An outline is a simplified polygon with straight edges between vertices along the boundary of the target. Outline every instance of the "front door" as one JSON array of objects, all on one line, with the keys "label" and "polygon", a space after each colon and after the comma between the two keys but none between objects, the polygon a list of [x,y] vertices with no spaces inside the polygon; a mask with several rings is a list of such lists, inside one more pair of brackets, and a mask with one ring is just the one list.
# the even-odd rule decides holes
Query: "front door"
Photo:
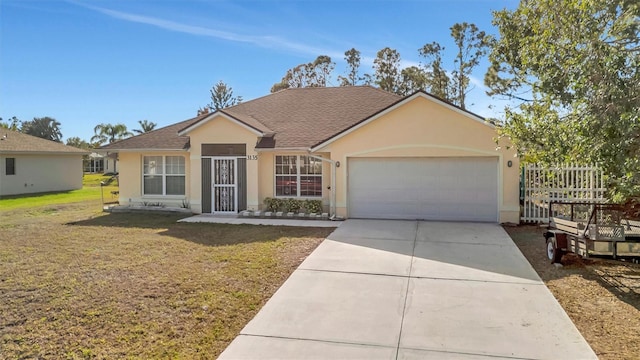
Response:
[{"label": "front door", "polygon": [[238,209],[238,183],[237,179],[238,175],[237,162],[237,157],[213,157],[212,172],[212,209],[213,213],[237,213]]}]

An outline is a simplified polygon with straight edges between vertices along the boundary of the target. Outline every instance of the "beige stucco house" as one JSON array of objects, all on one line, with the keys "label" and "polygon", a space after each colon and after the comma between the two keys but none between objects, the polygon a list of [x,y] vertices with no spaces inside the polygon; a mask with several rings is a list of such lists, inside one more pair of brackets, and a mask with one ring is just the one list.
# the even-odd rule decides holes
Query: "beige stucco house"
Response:
[{"label": "beige stucco house", "polygon": [[0,129],[0,196],[47,192],[74,190],[82,188],[83,168],[83,156],[89,152],[52,141],[5,129]]},{"label": "beige stucco house", "polygon": [[422,219],[500,222],[519,222],[519,164],[514,150],[495,146],[496,128],[481,117],[423,92],[402,97],[367,86],[288,89],[105,146],[103,150],[118,151],[120,163],[120,203],[124,205],[147,202],[183,205],[188,203],[194,213],[226,214],[262,209],[265,197],[321,199],[326,210],[346,218]]}]

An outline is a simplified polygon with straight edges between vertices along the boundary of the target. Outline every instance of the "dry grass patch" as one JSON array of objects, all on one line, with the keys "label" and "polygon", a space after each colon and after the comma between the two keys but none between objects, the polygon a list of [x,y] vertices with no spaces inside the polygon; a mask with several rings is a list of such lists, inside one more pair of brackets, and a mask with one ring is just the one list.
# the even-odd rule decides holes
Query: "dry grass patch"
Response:
[{"label": "dry grass patch", "polygon": [[106,214],[75,204],[1,213],[0,252],[0,347],[7,358],[159,358],[215,358],[249,321],[297,266],[332,230],[328,229],[176,223],[181,215],[143,214]]},{"label": "dry grass patch", "polygon": [[600,359],[640,359],[640,295],[640,265],[600,259],[582,259],[571,254],[563,256],[563,267],[559,268],[551,264],[546,256],[543,228],[532,226],[523,226],[515,228],[505,228],[511,237],[535,269],[596,353]]}]

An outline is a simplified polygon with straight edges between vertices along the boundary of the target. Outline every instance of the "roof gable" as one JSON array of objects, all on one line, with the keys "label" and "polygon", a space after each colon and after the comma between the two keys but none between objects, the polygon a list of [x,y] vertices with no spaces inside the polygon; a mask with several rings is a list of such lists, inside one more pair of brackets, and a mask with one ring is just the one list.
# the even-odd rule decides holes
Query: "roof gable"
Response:
[{"label": "roof gable", "polygon": [[420,90],[403,98],[396,102],[376,112],[376,113],[353,124],[349,127],[341,131],[336,133],[329,137],[311,146],[311,151],[317,151],[348,134],[356,130],[394,110],[418,98],[423,98],[462,115],[474,121],[480,122],[482,124],[491,128],[495,128],[495,126],[487,122],[483,117],[461,108],[451,103]]},{"label": "roof gable", "polygon": [[229,115],[225,110],[218,110],[216,111],[180,130],[179,129],[178,136],[188,135],[192,131],[218,117],[223,117],[247,130],[252,132],[258,136],[261,136],[268,133],[272,133],[272,131],[265,126],[254,119],[244,116],[235,116]]}]

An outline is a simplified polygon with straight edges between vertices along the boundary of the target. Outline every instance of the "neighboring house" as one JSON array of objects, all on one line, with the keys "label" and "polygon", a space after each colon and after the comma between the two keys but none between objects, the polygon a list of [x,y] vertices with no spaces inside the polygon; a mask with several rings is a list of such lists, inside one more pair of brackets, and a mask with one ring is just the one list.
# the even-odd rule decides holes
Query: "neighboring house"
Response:
[{"label": "neighboring house", "polygon": [[93,152],[87,156],[83,160],[83,171],[86,173],[104,173],[104,155]]},{"label": "neighboring house", "polygon": [[107,152],[107,153],[102,155],[104,155],[104,173],[106,174],[113,173],[117,173],[118,171],[118,160],[117,153],[113,153]]},{"label": "neighboring house", "polygon": [[74,190],[82,188],[83,166],[83,156],[89,153],[83,150],[56,142],[5,129],[0,129],[0,196],[33,193]]},{"label": "neighboring house", "polygon": [[497,150],[495,127],[479,116],[461,109],[424,92],[402,97],[367,86],[288,89],[105,146],[101,149],[120,153],[120,203],[124,205],[155,201],[171,205],[189,204],[194,213],[229,214],[245,209],[260,210],[266,197],[322,199],[325,209],[342,217],[369,218],[455,220],[501,222],[519,222],[519,164],[514,150],[503,147]]},{"label": "neighboring house", "polygon": [[117,158],[117,154],[113,153],[101,153],[93,152],[84,158],[83,163],[83,171],[86,173],[112,173],[116,172]]}]

